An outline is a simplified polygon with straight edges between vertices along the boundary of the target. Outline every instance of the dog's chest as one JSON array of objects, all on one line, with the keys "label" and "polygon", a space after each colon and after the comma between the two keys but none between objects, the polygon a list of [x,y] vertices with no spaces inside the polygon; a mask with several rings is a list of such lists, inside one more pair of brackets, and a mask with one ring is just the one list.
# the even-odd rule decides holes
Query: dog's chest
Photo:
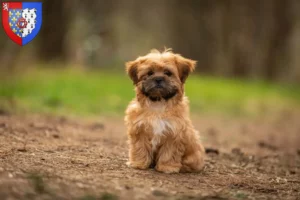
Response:
[{"label": "dog's chest", "polygon": [[153,133],[153,136],[151,140],[152,148],[152,152],[154,152],[158,149],[157,148],[161,141],[161,137],[163,137],[166,132],[171,130],[171,128],[172,128],[170,123],[169,120],[165,119],[158,118],[153,120],[152,119],[151,124],[150,122]]},{"label": "dog's chest", "polygon": [[172,117],[168,117],[165,112],[166,107],[162,104],[158,103],[152,103],[147,112],[144,112],[137,116],[135,121],[134,122],[138,129],[142,128],[143,129],[144,129],[145,134],[149,134],[151,137],[152,150],[155,151],[160,144],[163,140],[162,136],[163,137],[165,137],[171,134],[175,134],[176,127],[176,123],[172,120]]},{"label": "dog's chest", "polygon": [[154,153],[157,149],[162,140],[162,137],[164,137],[174,130],[174,128],[172,125],[172,121],[169,119],[164,118],[157,116],[158,117],[144,118],[142,119],[144,120],[139,121],[139,125],[144,125],[146,133],[147,132],[151,132],[152,138],[151,137],[152,150]]},{"label": "dog's chest", "polygon": [[154,135],[161,135],[169,129],[171,128],[171,125],[169,120],[161,118],[156,118],[155,120],[155,118],[150,121],[149,121]]}]

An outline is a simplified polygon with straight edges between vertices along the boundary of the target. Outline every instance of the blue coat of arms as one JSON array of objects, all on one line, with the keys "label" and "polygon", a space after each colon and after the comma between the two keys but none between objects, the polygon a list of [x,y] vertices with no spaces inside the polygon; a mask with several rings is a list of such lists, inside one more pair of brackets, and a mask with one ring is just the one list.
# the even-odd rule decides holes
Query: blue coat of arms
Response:
[{"label": "blue coat of arms", "polygon": [[35,38],[40,30],[42,23],[42,2],[2,2],[2,24],[6,33],[9,37],[13,41],[21,46],[23,46],[27,44]]}]

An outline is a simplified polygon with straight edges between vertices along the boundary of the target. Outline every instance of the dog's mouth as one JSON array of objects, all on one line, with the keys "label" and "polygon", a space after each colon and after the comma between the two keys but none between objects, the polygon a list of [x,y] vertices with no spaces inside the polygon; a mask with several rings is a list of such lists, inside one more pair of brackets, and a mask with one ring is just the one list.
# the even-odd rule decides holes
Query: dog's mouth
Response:
[{"label": "dog's mouth", "polygon": [[160,101],[164,99],[164,100],[168,100],[172,98],[176,95],[178,91],[175,87],[171,87],[170,89],[165,87],[161,85],[155,85],[154,87],[150,88],[142,87],[142,93],[152,101]]}]

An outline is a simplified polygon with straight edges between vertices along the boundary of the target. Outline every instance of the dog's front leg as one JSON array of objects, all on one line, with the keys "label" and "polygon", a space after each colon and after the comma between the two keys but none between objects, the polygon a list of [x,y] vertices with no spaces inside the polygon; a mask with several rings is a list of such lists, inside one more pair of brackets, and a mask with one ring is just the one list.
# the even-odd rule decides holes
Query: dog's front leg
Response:
[{"label": "dog's front leg", "polygon": [[184,146],[178,141],[174,138],[167,138],[166,141],[160,148],[157,155],[157,161],[155,169],[158,171],[166,173],[178,173],[180,170],[182,166],[181,162],[184,150]]},{"label": "dog's front leg", "polygon": [[149,139],[146,134],[140,133],[137,134],[135,131],[135,133],[129,134],[129,159],[128,166],[138,169],[148,169],[152,161],[151,148],[150,140]]}]

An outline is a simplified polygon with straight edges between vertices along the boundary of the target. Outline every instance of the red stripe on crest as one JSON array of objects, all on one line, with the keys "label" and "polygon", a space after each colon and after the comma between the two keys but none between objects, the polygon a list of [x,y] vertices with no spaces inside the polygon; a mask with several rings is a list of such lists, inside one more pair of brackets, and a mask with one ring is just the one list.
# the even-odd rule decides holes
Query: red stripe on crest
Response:
[{"label": "red stripe on crest", "polygon": [[[22,46],[22,38],[17,36],[11,29],[9,25],[9,9],[22,9],[22,2],[2,2],[2,24],[4,29],[6,33],[10,38],[12,40],[19,45]],[[8,10],[4,10],[3,4],[8,3]]]},{"label": "red stripe on crest", "polygon": [[5,3],[9,3],[9,9],[22,9],[22,2],[2,2]]}]

